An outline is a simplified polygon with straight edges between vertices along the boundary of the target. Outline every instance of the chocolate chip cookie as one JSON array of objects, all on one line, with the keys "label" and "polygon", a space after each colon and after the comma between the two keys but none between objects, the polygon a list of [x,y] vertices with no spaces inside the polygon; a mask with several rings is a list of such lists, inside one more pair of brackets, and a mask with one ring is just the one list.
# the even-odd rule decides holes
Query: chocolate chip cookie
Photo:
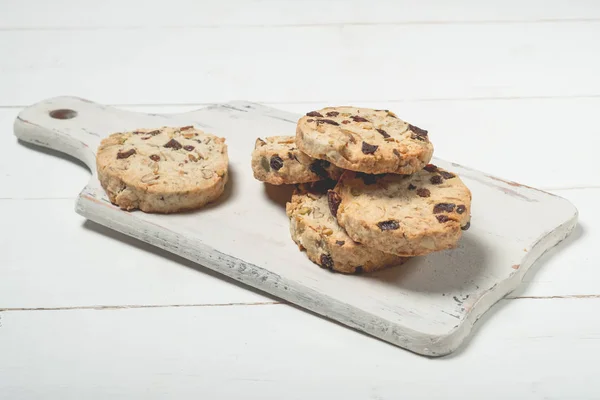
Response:
[{"label": "chocolate chip cookie", "polygon": [[126,210],[140,209],[145,212],[170,213],[199,208],[216,199],[221,195],[228,180],[228,158],[227,147],[224,139],[189,126],[182,127],[164,127],[157,129],[140,129],[135,131],[115,133],[101,141],[97,155],[97,170],[99,179],[111,202]]},{"label": "chocolate chip cookie", "polygon": [[[385,253],[353,241],[338,224],[330,208],[328,198],[328,189],[333,187],[334,183],[324,181],[313,184],[299,185],[286,207],[287,214],[290,219],[290,230],[292,238],[301,250],[305,250],[309,259],[323,268],[349,274],[365,273],[404,263],[408,259]],[[329,196],[334,192],[329,191]]]},{"label": "chocolate chip cookie", "polygon": [[337,205],[336,215],[339,223],[353,240],[383,251],[402,256],[417,256],[456,247],[463,231],[470,227],[471,193],[461,179],[453,173],[429,164],[423,169],[411,175],[384,174],[380,175],[371,175],[347,171],[343,174],[335,188],[334,205]]},{"label": "chocolate chip cookie", "polygon": [[420,170],[430,161],[434,150],[427,131],[400,119],[393,113],[387,110],[378,110],[367,108],[345,107],[329,107],[319,110],[309,112],[298,120],[296,134],[296,142],[300,150],[314,158],[326,160],[341,168],[361,172],[377,174],[384,173],[411,174]]},{"label": "chocolate chip cookie", "polygon": [[315,159],[298,150],[296,145],[294,136],[274,136],[261,139],[257,139],[255,143],[255,147],[252,154],[252,167],[255,178],[260,181],[276,185],[287,184],[295,184],[320,181],[326,179],[333,179],[337,180],[342,173],[341,169],[333,165],[328,161]]}]

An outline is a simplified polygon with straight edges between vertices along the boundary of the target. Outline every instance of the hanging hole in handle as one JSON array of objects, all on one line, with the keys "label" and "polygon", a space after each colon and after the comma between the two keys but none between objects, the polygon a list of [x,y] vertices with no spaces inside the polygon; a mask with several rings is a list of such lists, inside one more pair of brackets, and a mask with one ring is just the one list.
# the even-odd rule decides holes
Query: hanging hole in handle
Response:
[{"label": "hanging hole in handle", "polygon": [[54,118],[55,119],[70,119],[75,118],[78,114],[75,110],[69,109],[58,109],[49,112],[50,117]]}]

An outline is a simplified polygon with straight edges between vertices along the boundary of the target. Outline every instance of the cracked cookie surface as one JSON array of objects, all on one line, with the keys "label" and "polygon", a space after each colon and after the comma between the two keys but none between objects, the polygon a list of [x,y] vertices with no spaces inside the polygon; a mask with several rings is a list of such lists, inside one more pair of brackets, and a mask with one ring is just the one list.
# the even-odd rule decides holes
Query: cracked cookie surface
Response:
[{"label": "cracked cookie surface", "polygon": [[420,170],[430,161],[434,150],[427,131],[402,120],[388,110],[377,110],[368,108],[346,107],[328,107],[315,111],[311,111],[298,120],[296,132],[296,142],[300,150],[314,158],[326,160],[341,168],[361,172],[377,174],[384,173],[411,174]]},{"label": "cracked cookie surface", "polygon": [[328,182],[319,182],[314,184],[301,184],[294,192],[291,201],[286,204],[286,212],[290,220],[290,230],[292,238],[301,250],[305,250],[309,259],[323,268],[349,274],[367,273],[389,267],[403,264],[409,259],[385,253],[353,241],[338,224],[329,205],[328,196],[332,192],[327,190],[335,184]]},{"label": "cracked cookie surface", "polygon": [[354,240],[383,251],[403,256],[418,256],[441,250],[455,248],[462,235],[462,231],[470,228],[471,192],[457,175],[430,164],[419,172],[407,176],[393,174],[371,175],[348,171],[343,174],[334,190],[338,205],[336,215],[339,223]]},{"label": "cracked cookie surface", "polygon": [[255,179],[275,185],[288,184],[294,184],[314,182],[326,179],[333,179],[337,180],[343,171],[326,160],[320,160],[312,158],[299,150],[296,145],[294,136],[272,136],[256,140],[254,149],[252,153],[252,168]]},{"label": "cracked cookie surface", "polygon": [[191,126],[183,127],[164,127],[156,129],[139,129],[134,131],[115,133],[102,140],[97,153],[97,171],[100,182],[112,203],[125,210],[139,209],[145,212],[171,213],[197,209],[220,197],[228,180],[228,155],[225,139],[206,133]]}]

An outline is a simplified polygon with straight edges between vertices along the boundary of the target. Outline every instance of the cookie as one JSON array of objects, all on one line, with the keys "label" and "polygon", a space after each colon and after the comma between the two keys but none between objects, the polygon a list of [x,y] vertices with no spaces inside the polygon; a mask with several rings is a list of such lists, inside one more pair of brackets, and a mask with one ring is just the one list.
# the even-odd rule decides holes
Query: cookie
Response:
[{"label": "cookie", "polygon": [[404,263],[408,259],[382,252],[353,241],[338,224],[329,207],[327,189],[333,187],[334,183],[319,182],[315,184],[300,184],[293,194],[291,201],[286,204],[286,212],[290,220],[290,230],[292,238],[301,250],[305,250],[309,259],[323,268],[349,274],[354,274],[370,272]]},{"label": "cookie", "polygon": [[172,213],[199,208],[216,199],[221,195],[228,180],[228,157],[225,139],[195,129],[191,126],[184,127],[163,127],[159,129],[141,129],[131,132],[124,132],[112,134],[101,142],[97,155],[97,171],[100,182],[112,203],[125,210],[139,209],[145,212]]},{"label": "cookie", "polygon": [[420,170],[429,162],[433,154],[433,146],[429,139],[427,131],[403,121],[390,111],[351,107],[330,107],[315,111],[311,111],[298,120],[296,134],[296,142],[300,150],[314,158],[326,160],[343,169],[375,174],[387,173],[404,174],[411,174]]},{"label": "cookie", "polygon": [[334,190],[332,207],[337,207],[336,215],[339,223],[352,239],[374,248],[401,256],[417,256],[456,247],[463,231],[470,227],[471,193],[459,177],[449,172],[430,164],[423,169],[411,175],[401,175],[393,174],[371,175],[348,171],[343,174]]},{"label": "cookie", "polygon": [[315,159],[298,150],[296,145],[294,136],[274,136],[256,140],[254,150],[252,154],[252,167],[254,176],[257,180],[275,185],[288,184],[294,184],[314,182],[326,179],[332,179],[337,180],[343,171],[326,160],[321,160]]}]

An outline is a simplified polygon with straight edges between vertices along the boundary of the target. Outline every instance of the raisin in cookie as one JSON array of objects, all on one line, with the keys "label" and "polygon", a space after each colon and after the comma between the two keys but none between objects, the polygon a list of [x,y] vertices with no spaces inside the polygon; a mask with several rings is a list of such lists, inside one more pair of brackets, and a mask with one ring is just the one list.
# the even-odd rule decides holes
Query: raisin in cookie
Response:
[{"label": "raisin in cookie", "polygon": [[263,139],[256,139],[255,148],[252,154],[252,168],[256,179],[260,181],[276,185],[287,184],[295,184],[319,181],[325,179],[331,178],[337,180],[343,171],[327,161],[314,159],[302,152],[296,147],[294,136],[274,136]]},{"label": "raisin in cookie", "polygon": [[343,169],[376,174],[384,173],[411,174],[423,168],[432,159],[433,147],[428,138],[428,132],[397,118],[395,114],[387,110],[376,110],[367,108],[345,107],[329,107],[316,111],[311,111],[298,120],[296,134],[296,142],[300,150],[312,157],[326,160]]},{"label": "raisin in cookie", "polygon": [[131,132],[115,133],[102,141],[97,152],[97,170],[99,179],[111,202],[126,210],[140,209],[145,212],[170,213],[198,208],[218,198],[223,192],[228,179],[228,157],[225,139],[205,133],[190,126],[180,128],[166,127],[158,129],[141,129]]},{"label": "raisin in cookie", "polygon": [[315,184],[307,184],[299,185],[286,207],[287,214],[290,219],[290,231],[293,239],[300,249],[306,250],[308,258],[323,268],[350,274],[369,272],[404,263],[408,259],[382,252],[355,242],[351,240],[343,229],[339,226],[330,209],[328,202],[328,193],[327,189],[333,187],[333,183],[319,182]]},{"label": "raisin in cookie", "polygon": [[402,256],[414,256],[423,255],[436,251],[454,248],[461,237],[462,231],[470,227],[471,193],[458,176],[429,164],[422,170],[412,175],[383,174],[379,175],[370,175],[348,171],[343,174],[334,190],[336,194],[332,196],[339,204],[336,215],[340,225],[344,228],[352,239],[380,250]]}]

